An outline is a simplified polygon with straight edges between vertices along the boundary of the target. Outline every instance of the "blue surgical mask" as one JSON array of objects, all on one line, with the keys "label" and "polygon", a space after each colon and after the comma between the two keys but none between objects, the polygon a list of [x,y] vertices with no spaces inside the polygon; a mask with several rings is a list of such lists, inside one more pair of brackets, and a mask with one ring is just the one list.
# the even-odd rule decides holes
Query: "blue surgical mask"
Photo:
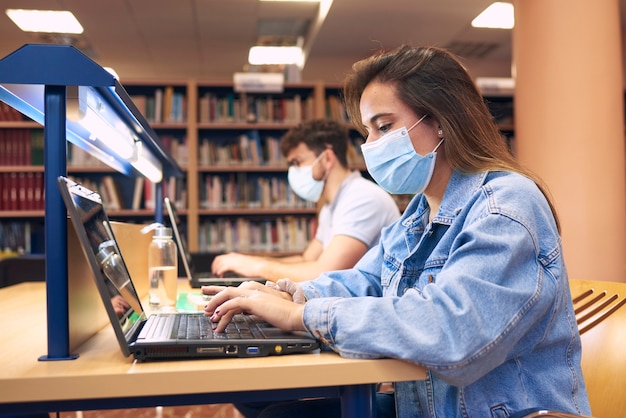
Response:
[{"label": "blue surgical mask", "polygon": [[312,169],[320,160],[323,155],[322,152],[310,166],[290,166],[288,170],[288,182],[293,191],[301,198],[308,201],[317,202],[322,194],[325,182],[322,180],[316,180],[313,178]]},{"label": "blue surgical mask", "polygon": [[361,148],[368,171],[375,181],[388,192],[394,194],[415,194],[422,193],[429,184],[434,170],[436,158],[436,151],[443,141],[443,138],[432,152],[423,156],[416,153],[408,132],[418,125],[427,115],[425,115],[408,129],[405,127],[389,132],[374,142],[362,144]]}]

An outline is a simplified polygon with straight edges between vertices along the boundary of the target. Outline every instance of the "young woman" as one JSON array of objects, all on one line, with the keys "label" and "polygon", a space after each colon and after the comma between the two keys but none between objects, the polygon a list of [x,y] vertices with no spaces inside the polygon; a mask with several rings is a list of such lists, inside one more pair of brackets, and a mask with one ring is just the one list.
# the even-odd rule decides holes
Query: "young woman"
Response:
[{"label": "young woman", "polygon": [[[296,283],[284,279],[273,288],[253,284],[231,289],[206,288],[205,293],[218,293],[205,308],[220,332],[235,313],[244,312],[257,315],[282,328],[309,331],[328,348],[346,357],[394,357],[427,367],[428,380],[396,383],[394,395],[379,394],[378,417],[429,417],[464,418],[509,417],[532,408],[591,414],[580,364],[581,346],[573,311],[556,213],[545,188],[537,177],[520,166],[509,152],[481,96],[460,61],[443,49],[402,46],[356,63],[344,86],[345,100],[350,117],[368,139],[362,148],[369,173],[382,187],[393,193],[416,193],[400,220],[385,229],[377,246],[368,252],[353,269],[329,272],[312,281]],[[306,411],[339,417],[339,402],[333,399],[270,405],[259,416],[309,416]]]}]

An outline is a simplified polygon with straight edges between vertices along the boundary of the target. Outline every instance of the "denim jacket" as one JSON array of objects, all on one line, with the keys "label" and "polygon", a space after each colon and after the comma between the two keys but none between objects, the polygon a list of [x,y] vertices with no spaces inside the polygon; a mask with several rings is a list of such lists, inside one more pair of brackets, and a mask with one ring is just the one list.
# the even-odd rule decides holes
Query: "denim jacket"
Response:
[{"label": "denim jacket", "polygon": [[325,346],[348,358],[398,358],[424,366],[428,371],[426,380],[395,383],[397,418],[419,417],[466,418],[508,417],[517,411],[535,407],[590,415],[590,410],[581,368],[581,343],[573,310],[559,233],[547,201],[532,181],[518,174],[507,172],[465,174],[455,171],[450,180],[438,212],[430,224],[428,203],[423,195],[416,195],[399,220],[384,229],[378,245],[369,250],[353,269],[330,272],[302,285],[307,301],[304,312],[304,324]]}]

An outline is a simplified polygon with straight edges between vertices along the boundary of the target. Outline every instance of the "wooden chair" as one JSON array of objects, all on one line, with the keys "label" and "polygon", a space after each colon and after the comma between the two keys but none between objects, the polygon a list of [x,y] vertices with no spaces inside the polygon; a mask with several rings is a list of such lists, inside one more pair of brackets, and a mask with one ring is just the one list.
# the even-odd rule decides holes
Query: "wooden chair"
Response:
[{"label": "wooden chair", "polygon": [[[609,418],[626,417],[626,283],[608,282],[584,280],[570,280],[570,286],[576,319],[582,343],[582,366],[593,417],[598,418]],[[526,414],[521,418],[582,418],[580,415],[543,410]]]},{"label": "wooden chair", "polygon": [[582,365],[593,416],[599,418],[607,418],[626,417],[626,283],[596,281],[586,280],[570,280],[570,286],[576,318],[581,336],[583,353],[582,358]]}]

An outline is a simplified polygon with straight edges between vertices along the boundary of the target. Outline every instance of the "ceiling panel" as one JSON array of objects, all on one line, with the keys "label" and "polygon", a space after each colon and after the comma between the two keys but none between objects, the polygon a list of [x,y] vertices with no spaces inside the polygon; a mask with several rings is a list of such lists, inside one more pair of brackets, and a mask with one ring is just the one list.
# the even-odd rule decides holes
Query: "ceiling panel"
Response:
[{"label": "ceiling panel", "polygon": [[[319,7],[314,3],[290,4],[247,0],[0,0],[0,8],[36,8],[65,9],[74,12],[85,28],[85,34],[72,40],[101,65],[114,67],[123,79],[138,79],[173,77],[183,79],[190,77],[209,80],[231,80],[234,72],[242,70],[246,64],[248,48],[257,40],[259,19],[266,18],[314,19]],[[311,47],[303,73],[303,80],[341,80],[354,61],[365,57],[382,47],[389,48],[404,43],[451,46],[467,51],[494,44],[486,56],[465,58],[475,75],[506,76],[510,75],[511,31],[470,28],[470,20],[489,4],[491,0],[335,0]],[[0,56],[4,56],[28,42],[43,42],[43,37],[21,32],[3,12],[0,16]],[[626,0],[619,0],[623,15]]]}]

